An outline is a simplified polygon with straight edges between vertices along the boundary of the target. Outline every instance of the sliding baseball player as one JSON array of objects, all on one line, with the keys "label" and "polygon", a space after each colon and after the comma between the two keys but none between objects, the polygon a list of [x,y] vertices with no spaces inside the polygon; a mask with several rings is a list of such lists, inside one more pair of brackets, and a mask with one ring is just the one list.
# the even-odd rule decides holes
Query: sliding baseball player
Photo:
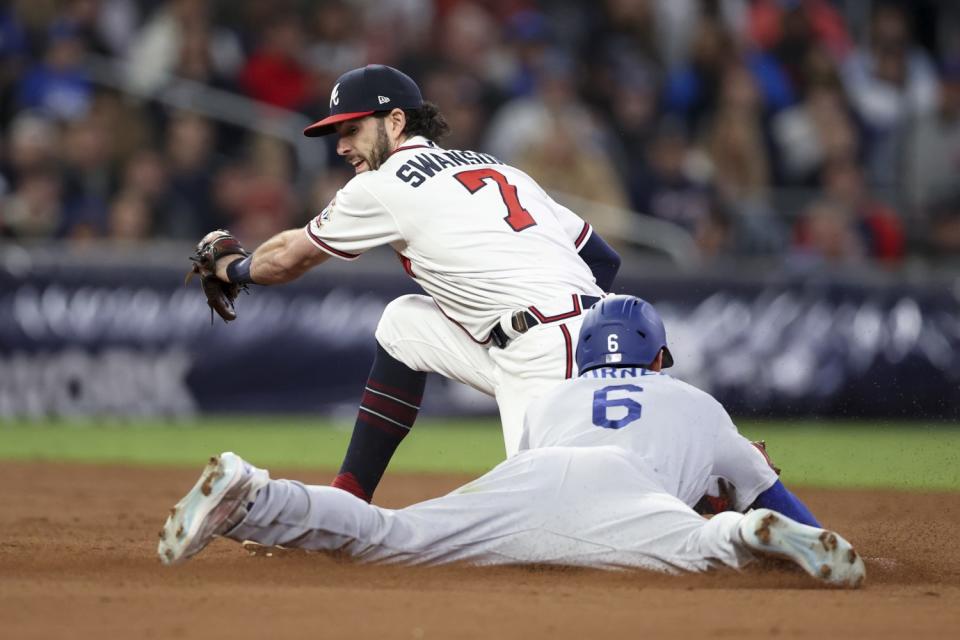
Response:
[{"label": "sliding baseball player", "polygon": [[[212,459],[195,486],[176,506],[162,529],[158,553],[163,564],[177,564],[200,552],[214,536],[313,550],[339,551],[360,561],[423,564],[462,562],[485,565],[534,563],[606,568],[638,568],[669,572],[700,572],[718,566],[741,568],[763,554],[788,558],[824,584],[857,588],[865,580],[865,565],[850,543],[835,533],[821,528],[807,508],[780,481],[763,454],[738,433],[724,409],[711,396],[662,372],[673,363],[662,322],[651,304],[632,296],[611,296],[591,308],[583,322],[576,354],[579,374],[530,406],[519,453],[476,480],[447,495],[398,510],[379,508],[339,489],[270,478],[267,472],[228,452]],[[692,510],[713,478],[722,478],[737,488],[734,509],[706,518]]]}]

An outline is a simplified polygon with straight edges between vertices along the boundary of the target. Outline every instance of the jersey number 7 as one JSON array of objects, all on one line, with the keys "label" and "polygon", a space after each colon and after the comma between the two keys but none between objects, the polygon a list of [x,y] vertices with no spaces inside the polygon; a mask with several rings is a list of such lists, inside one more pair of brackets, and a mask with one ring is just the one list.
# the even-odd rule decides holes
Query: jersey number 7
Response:
[{"label": "jersey number 7", "polygon": [[506,176],[490,167],[459,172],[453,176],[473,195],[487,184],[486,180],[492,180],[497,183],[501,197],[509,213],[504,219],[514,231],[519,232],[537,224],[531,215],[519,202],[516,186],[509,183]]}]

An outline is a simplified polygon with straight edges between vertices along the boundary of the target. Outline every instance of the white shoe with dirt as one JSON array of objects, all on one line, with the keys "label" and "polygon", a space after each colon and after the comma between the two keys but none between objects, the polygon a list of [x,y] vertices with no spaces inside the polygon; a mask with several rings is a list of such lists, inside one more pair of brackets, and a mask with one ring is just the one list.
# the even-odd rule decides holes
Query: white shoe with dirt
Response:
[{"label": "white shoe with dirt", "polygon": [[746,547],[757,554],[786,558],[796,563],[812,576],[832,586],[858,588],[865,582],[866,573],[863,560],[849,542],[834,532],[802,524],[769,509],[756,509],[746,514],[739,526],[740,537]]},{"label": "white shoe with dirt", "polygon": [[218,456],[212,457],[194,486],[172,509],[159,535],[158,554],[161,562],[166,565],[178,564],[199,553],[213,538],[230,530],[246,516],[248,504],[254,500],[258,491],[269,482],[269,474],[264,470],[254,467],[232,452],[224,452]]}]

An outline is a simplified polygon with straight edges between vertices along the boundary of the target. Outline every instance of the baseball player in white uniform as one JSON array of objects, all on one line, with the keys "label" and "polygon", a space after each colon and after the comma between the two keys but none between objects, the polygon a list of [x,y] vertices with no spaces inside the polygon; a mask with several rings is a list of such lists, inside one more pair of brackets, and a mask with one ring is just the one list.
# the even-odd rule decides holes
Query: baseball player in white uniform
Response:
[{"label": "baseball player in white uniform", "polygon": [[397,445],[413,425],[421,400],[426,372],[439,373],[497,398],[507,457],[518,452],[526,406],[562,380],[573,377],[575,347],[581,314],[608,291],[620,263],[619,256],[577,215],[554,201],[527,175],[482,152],[441,149],[434,141],[448,130],[436,107],[423,101],[418,86],[405,74],[386,66],[372,65],[343,74],[331,94],[331,115],[306,129],[308,137],[338,133],[338,153],[354,166],[356,174],[305,228],[286,231],[265,242],[250,257],[226,256],[217,262],[216,276],[233,283],[277,284],[291,280],[332,256],[351,261],[373,247],[389,245],[396,251],[405,270],[429,294],[402,296],[387,305],[376,331],[378,350],[363,397],[348,454],[334,485],[369,501]]},{"label": "baseball player in white uniform", "polygon": [[[811,575],[830,585],[856,587],[866,578],[863,561],[843,537],[820,528],[811,514],[782,484],[759,450],[740,435],[724,410],[711,396],[661,372],[672,363],[662,322],[650,304],[630,296],[611,296],[592,308],[583,323],[576,355],[580,375],[530,405],[522,441],[527,448],[476,480],[447,495],[398,510],[380,509],[334,487],[308,486],[289,480],[271,480],[268,474],[229,452],[213,458],[194,488],[177,504],[164,526],[158,551],[163,563],[176,564],[199,552],[214,535],[263,544],[344,553],[360,561],[423,564],[465,562],[483,565],[536,563],[606,568],[639,568],[670,572],[697,572],[720,566],[740,568],[761,554],[790,558]],[[706,490],[711,477],[723,478],[737,487],[734,509],[706,519],[691,509]]]}]

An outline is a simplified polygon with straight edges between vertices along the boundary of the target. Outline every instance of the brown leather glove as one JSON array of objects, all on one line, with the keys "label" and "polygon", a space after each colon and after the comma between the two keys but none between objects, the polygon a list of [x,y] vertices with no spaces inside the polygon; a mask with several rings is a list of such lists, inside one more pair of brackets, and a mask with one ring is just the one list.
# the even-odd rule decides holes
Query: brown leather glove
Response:
[{"label": "brown leather glove", "polygon": [[722,512],[733,510],[736,502],[736,489],[734,485],[723,478],[718,478],[718,495],[715,496],[708,493],[701,497],[701,498],[693,508],[699,515],[715,515]]},{"label": "brown leather glove", "polygon": [[214,312],[226,322],[234,320],[237,316],[234,302],[242,289],[246,291],[247,286],[223,281],[216,276],[216,262],[222,257],[232,255],[248,256],[249,252],[227,230],[218,230],[208,234],[199,242],[195,254],[189,258],[193,264],[185,279],[186,284],[195,274],[199,275],[201,287],[211,311],[211,324]]}]

